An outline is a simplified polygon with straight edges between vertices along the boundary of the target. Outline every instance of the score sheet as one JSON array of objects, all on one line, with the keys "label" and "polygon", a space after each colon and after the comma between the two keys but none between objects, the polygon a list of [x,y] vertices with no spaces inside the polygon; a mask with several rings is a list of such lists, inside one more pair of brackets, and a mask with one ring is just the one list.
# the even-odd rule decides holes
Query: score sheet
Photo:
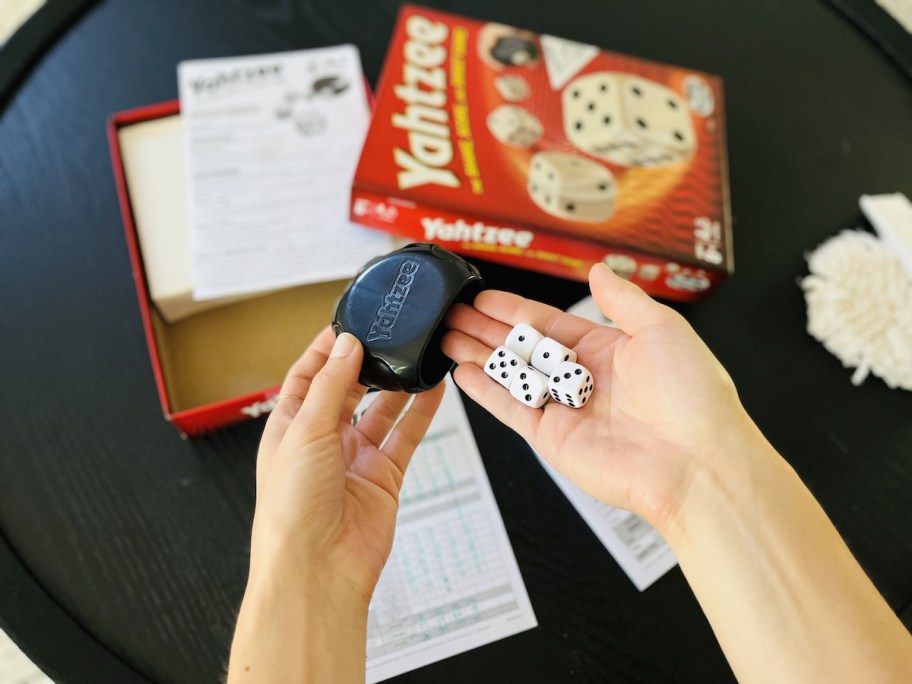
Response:
[{"label": "score sheet", "polygon": [[537,623],[458,392],[451,379],[447,378],[446,394],[430,428],[413,457],[402,487],[393,551],[382,574],[369,609],[366,677],[368,684],[377,682],[535,627]]}]

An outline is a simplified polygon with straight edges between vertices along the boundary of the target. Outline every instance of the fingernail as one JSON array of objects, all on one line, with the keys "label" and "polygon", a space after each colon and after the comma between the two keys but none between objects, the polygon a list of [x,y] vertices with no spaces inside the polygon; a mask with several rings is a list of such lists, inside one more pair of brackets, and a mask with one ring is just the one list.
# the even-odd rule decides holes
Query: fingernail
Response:
[{"label": "fingernail", "polygon": [[343,357],[349,355],[354,350],[355,346],[356,338],[349,333],[342,333],[337,338],[332,349],[330,356],[331,358],[338,357]]}]

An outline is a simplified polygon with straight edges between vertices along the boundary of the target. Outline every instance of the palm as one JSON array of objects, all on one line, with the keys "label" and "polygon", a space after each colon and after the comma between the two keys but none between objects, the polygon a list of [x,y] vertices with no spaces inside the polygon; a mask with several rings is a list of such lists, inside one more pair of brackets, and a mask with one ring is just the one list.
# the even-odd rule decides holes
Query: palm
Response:
[{"label": "palm", "polygon": [[[663,515],[673,495],[688,477],[686,453],[698,452],[709,433],[711,419],[719,421],[717,406],[729,404],[735,390],[725,372],[689,326],[678,315],[612,276],[606,283],[617,291],[601,298],[600,306],[621,312],[629,334],[505,292],[487,291],[477,297],[474,307],[460,306],[447,319],[452,330],[444,340],[444,350],[461,364],[455,378],[467,393],[530,442],[555,468],[587,492],[605,502],[654,518]],[[576,350],[579,362],[592,372],[595,386],[590,402],[577,411],[551,402],[541,411],[521,405],[480,370],[492,349],[503,343],[511,327],[522,321]]]},{"label": "palm", "polygon": [[373,587],[388,556],[392,545],[398,504],[398,495],[402,480],[402,474],[390,459],[351,424],[342,429],[342,452],[345,456],[346,468],[342,475],[344,481],[338,502],[339,508],[330,519],[338,521],[334,536],[333,554],[337,552],[341,568],[346,566],[345,559],[361,556],[364,565],[356,571],[358,583]]},{"label": "palm", "polygon": [[643,492],[649,491],[660,499],[677,484],[678,472],[673,466],[677,453],[685,448],[686,431],[682,429],[682,422],[687,420],[680,398],[688,394],[687,388],[670,388],[663,378],[677,377],[671,371],[682,363],[674,339],[668,339],[667,330],[660,328],[646,331],[635,339],[603,326],[595,326],[579,340],[574,349],[592,372],[598,390],[594,392],[588,410],[570,411],[556,404],[546,406],[531,443],[542,453],[552,455],[551,461],[557,469],[595,497],[629,509],[641,510],[646,506],[654,508],[662,502],[642,502]]},{"label": "palm", "polygon": [[361,359],[360,347],[345,364],[347,395],[336,379],[326,376],[318,383],[335,335],[327,328],[289,372],[282,390],[282,398],[268,421],[261,443],[257,466],[257,519],[254,538],[258,545],[291,549],[302,563],[322,565],[334,576],[344,579],[363,596],[370,596],[391,549],[402,479],[416,445],[420,442],[442,397],[443,385],[416,396],[407,409],[409,394],[380,392],[355,426],[351,419],[366,390],[355,383]]}]

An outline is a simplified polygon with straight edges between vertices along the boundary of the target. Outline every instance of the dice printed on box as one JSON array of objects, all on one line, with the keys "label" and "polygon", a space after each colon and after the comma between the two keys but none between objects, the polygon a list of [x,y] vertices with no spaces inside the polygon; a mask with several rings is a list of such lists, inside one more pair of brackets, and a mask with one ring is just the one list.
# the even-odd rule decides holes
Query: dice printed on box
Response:
[{"label": "dice printed on box", "polygon": [[527,82],[523,77],[513,74],[505,74],[494,79],[495,88],[500,96],[505,100],[511,102],[515,102],[527,99],[530,95],[531,91]]},{"label": "dice printed on box", "polygon": [[525,109],[517,105],[506,104],[499,107],[489,114],[487,121],[487,126],[494,137],[502,143],[524,148],[530,147],[538,141],[543,131],[543,126],[537,118]]},{"label": "dice printed on box", "polygon": [[538,60],[538,52],[534,38],[529,39],[525,36],[526,32],[517,32],[517,35],[506,35],[499,37],[490,52],[492,57],[500,63],[507,66],[530,66]]},{"label": "dice printed on box", "polygon": [[679,162],[688,159],[696,148],[696,139],[690,114],[683,99],[673,90],[652,80],[617,72],[597,72],[577,78],[569,83],[562,94],[562,109],[565,134],[572,144],[582,150],[616,164],[628,166],[655,166]]},{"label": "dice printed on box", "polygon": [[555,401],[573,408],[580,408],[587,403],[594,389],[594,385],[590,371],[581,365],[574,362],[567,361],[558,363],[549,374],[548,387],[551,396]]},{"label": "dice printed on box", "polygon": [[630,279],[636,271],[637,263],[635,259],[626,254],[610,253],[603,257],[603,263],[607,266],[617,275],[625,279]]},{"label": "dice printed on box", "polygon": [[548,376],[528,365],[521,368],[514,378],[509,388],[512,396],[521,402],[533,408],[541,408],[549,399],[549,393]]},{"label": "dice printed on box", "polygon": [[569,83],[562,93],[562,112],[565,135],[577,148],[598,155],[604,145],[624,139],[625,130],[621,100],[621,74],[614,72],[599,72],[577,78]]},{"label": "dice printed on box", "polygon": [[690,114],[684,101],[677,93],[665,86],[645,78],[634,76],[627,76],[623,82],[622,98],[625,104],[624,113],[627,126],[636,130],[641,138],[658,146],[669,148],[680,159],[689,157],[695,149],[696,141]]},{"label": "dice printed on box", "polygon": [[526,323],[520,323],[513,328],[507,337],[504,346],[520,356],[526,363],[530,362],[535,347],[544,337],[543,335]]},{"label": "dice printed on box", "polygon": [[558,152],[543,152],[532,155],[527,188],[532,201],[541,209],[551,215],[575,221],[596,222],[606,220],[614,213],[616,186],[614,175],[604,166],[595,161],[576,155]]},{"label": "dice printed on box", "polygon": [[493,352],[485,363],[484,369],[487,374],[509,390],[512,381],[521,368],[525,366],[526,362],[519,356],[504,346],[500,346]]},{"label": "dice printed on box", "polygon": [[538,343],[533,351],[531,362],[531,366],[548,375],[552,372],[557,364],[564,362],[575,362],[577,358],[576,352],[562,345],[551,338],[545,337]]}]

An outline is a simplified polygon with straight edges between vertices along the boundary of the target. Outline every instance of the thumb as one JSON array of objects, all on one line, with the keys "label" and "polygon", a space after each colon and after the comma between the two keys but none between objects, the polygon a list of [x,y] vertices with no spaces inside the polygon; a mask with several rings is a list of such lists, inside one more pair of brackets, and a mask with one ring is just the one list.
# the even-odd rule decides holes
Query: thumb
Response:
[{"label": "thumb", "polygon": [[343,419],[342,412],[348,406],[354,406],[347,400],[360,398],[364,390],[357,382],[363,358],[363,350],[358,339],[349,333],[342,333],[336,339],[326,363],[315,375],[302,405],[289,429],[312,437],[326,434],[336,430],[339,421]]},{"label": "thumb", "polygon": [[668,322],[670,316],[676,315],[673,310],[657,302],[636,285],[618,276],[605,263],[598,263],[593,266],[589,274],[590,291],[601,312],[630,336],[650,326]]}]

